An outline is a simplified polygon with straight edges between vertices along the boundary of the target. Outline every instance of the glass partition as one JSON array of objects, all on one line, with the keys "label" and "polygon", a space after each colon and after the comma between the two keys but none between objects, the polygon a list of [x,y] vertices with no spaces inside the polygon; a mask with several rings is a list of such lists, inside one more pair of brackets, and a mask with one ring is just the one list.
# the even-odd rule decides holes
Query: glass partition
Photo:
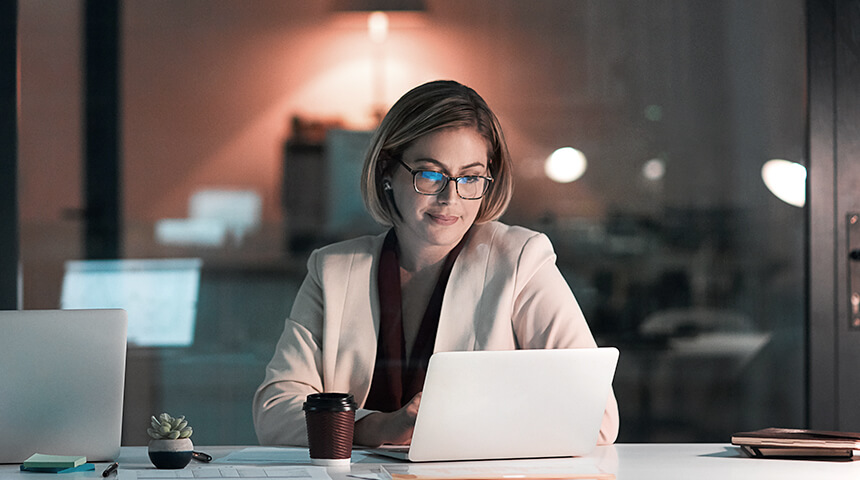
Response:
[{"label": "glass partition", "polygon": [[[193,343],[180,345],[138,344],[130,347],[124,435],[125,444],[145,444],[148,417],[164,411],[190,419],[196,444],[255,444],[250,403],[305,273],[305,259],[312,248],[344,238],[381,231],[362,210],[357,186],[363,150],[380,113],[411,87],[430,79],[453,78],[478,89],[500,117],[516,167],[515,196],[503,220],[545,232],[554,243],[560,268],[580,303],[599,344],[617,346],[622,352],[614,385],[621,412],[620,441],[728,441],[731,432],[774,425],[802,426],[805,417],[804,248],[805,43],[803,1],[720,2],[667,0],[643,2],[543,0],[427,0],[423,12],[387,13],[387,29],[368,31],[368,13],[338,11],[335,2],[207,0],[128,0],[122,3],[122,89],[123,261],[152,262],[165,259],[199,259]],[[80,214],[80,39],[83,3],[20,0],[22,67],[21,145],[20,149],[22,262],[25,308],[66,307],[62,280],[82,259]],[[151,304],[138,312],[156,323],[163,320]]]}]

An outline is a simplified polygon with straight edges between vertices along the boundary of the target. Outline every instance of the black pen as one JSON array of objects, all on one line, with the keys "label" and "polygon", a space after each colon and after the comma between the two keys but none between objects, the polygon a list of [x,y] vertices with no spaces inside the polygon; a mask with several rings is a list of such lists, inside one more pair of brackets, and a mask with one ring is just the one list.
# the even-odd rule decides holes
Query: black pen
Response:
[{"label": "black pen", "polygon": [[211,456],[203,452],[196,451],[192,451],[192,458],[196,460],[205,463],[211,462],[212,458]]},{"label": "black pen", "polygon": [[118,469],[118,463],[114,462],[105,469],[102,473],[102,477],[107,477],[112,473]]}]

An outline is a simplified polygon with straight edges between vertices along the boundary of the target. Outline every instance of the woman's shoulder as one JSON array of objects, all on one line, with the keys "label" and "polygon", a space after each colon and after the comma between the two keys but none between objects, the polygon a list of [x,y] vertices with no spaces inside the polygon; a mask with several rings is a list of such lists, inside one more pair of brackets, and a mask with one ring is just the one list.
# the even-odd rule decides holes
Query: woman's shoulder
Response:
[{"label": "woman's shoulder", "polygon": [[328,255],[347,254],[369,251],[378,246],[381,246],[385,233],[372,235],[365,235],[333,243],[316,249],[314,253],[318,255]]},{"label": "woman's shoulder", "polygon": [[507,275],[529,277],[537,269],[548,263],[553,263],[557,257],[547,236],[539,232],[523,227],[504,224],[500,222],[490,222],[485,224],[476,225],[472,232],[469,244],[468,254],[471,261],[485,264],[495,272],[494,277]]},{"label": "woman's shoulder", "polygon": [[374,235],[366,235],[334,243],[315,249],[311,254],[308,260],[308,267],[337,264],[343,261],[351,261],[357,256],[365,256],[369,259],[378,253],[380,249],[386,233]]},{"label": "woman's shoulder", "polygon": [[528,244],[534,244],[543,245],[551,250],[552,248],[548,238],[544,234],[525,227],[513,225],[508,225],[497,221],[493,221],[484,224],[476,225],[472,233],[473,240],[478,244],[489,244],[496,248],[519,250],[523,249]]}]

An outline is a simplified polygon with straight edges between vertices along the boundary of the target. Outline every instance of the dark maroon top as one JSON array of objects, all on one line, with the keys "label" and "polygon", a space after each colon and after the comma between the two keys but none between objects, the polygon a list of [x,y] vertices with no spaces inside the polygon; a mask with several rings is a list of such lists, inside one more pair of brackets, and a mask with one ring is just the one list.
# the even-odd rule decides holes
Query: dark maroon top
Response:
[{"label": "dark maroon top", "polygon": [[468,236],[468,232],[458,244],[446,257],[420,326],[410,358],[406,359],[402,321],[400,272],[397,239],[393,228],[386,236],[382,248],[378,272],[378,284],[380,311],[380,323],[375,366],[370,391],[364,408],[385,412],[395,411],[411,400],[413,396],[422,391],[428,363],[433,351],[444,292],[454,263]]}]

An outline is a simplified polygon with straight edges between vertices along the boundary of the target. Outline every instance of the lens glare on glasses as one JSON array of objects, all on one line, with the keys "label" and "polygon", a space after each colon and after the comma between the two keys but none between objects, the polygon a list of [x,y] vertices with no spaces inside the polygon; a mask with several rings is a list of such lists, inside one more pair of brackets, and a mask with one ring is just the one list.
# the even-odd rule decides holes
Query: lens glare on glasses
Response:
[{"label": "lens glare on glasses", "polygon": [[492,179],[488,177],[480,176],[472,176],[450,177],[438,171],[426,170],[413,170],[401,160],[398,162],[411,173],[413,174],[413,181],[415,189],[418,193],[429,195],[435,195],[441,193],[447,186],[450,181],[454,180],[457,194],[462,198],[472,200],[480,199],[486,192]]},{"label": "lens glare on glasses", "polygon": [[476,199],[482,197],[488,185],[488,179],[480,176],[467,176],[451,178],[439,172],[431,171],[416,171],[414,175],[415,185],[416,190],[420,193],[427,194],[437,194],[443,191],[451,180],[455,180],[456,189],[458,194],[465,199]]},{"label": "lens glare on glasses", "polygon": [[433,185],[438,184],[440,185],[448,179],[443,173],[432,171],[417,171],[415,175],[417,181],[423,182],[428,185]]}]

